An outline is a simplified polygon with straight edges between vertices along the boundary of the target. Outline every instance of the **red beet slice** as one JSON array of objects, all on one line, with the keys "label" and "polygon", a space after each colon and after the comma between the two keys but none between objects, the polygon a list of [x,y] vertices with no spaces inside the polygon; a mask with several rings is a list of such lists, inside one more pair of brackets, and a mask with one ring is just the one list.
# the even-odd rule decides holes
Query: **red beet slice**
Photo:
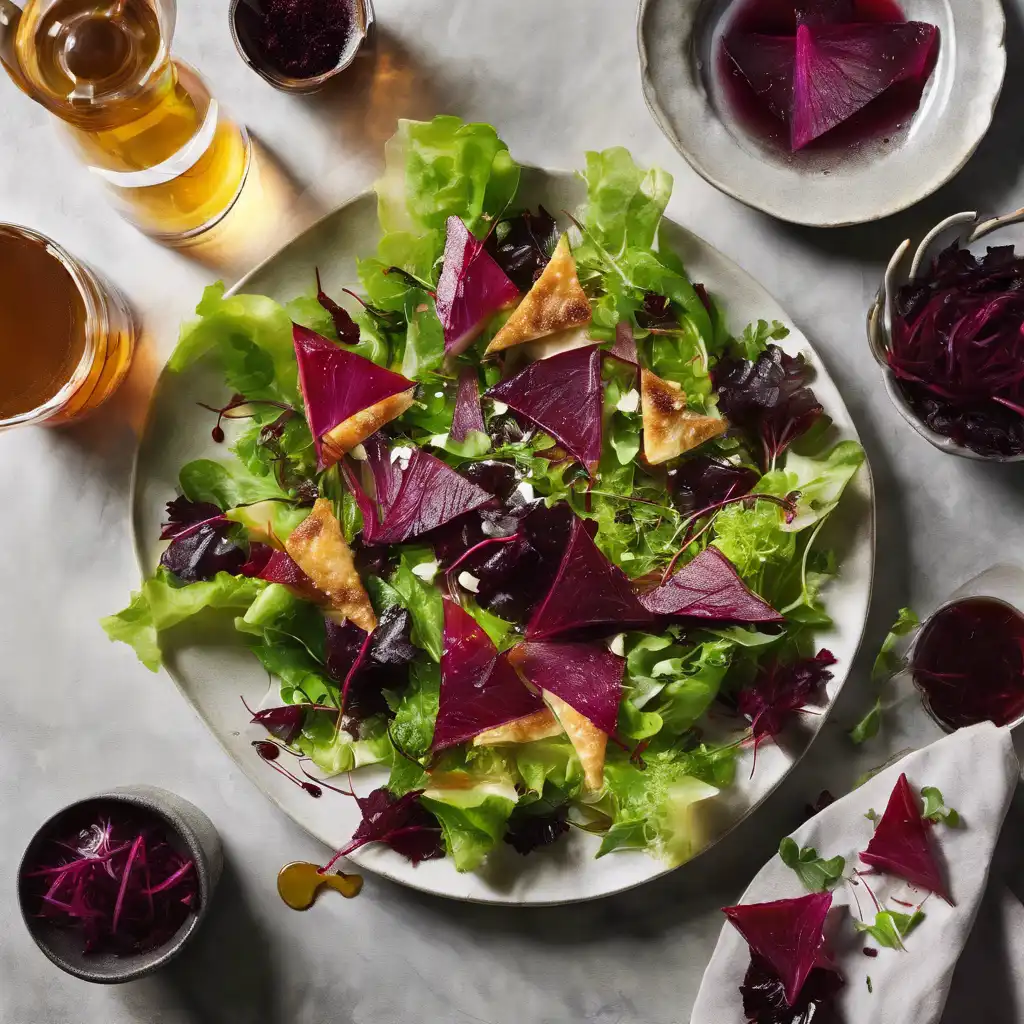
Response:
[{"label": "red beet slice", "polygon": [[432,745],[434,752],[467,741],[482,732],[544,709],[543,700],[523,684],[505,654],[499,655],[495,646],[480,625],[456,603],[446,599],[444,603],[444,625],[439,706]]},{"label": "red beet slice", "polygon": [[621,321],[616,325],[614,343],[608,351],[608,355],[625,363],[638,367],[639,361],[637,347],[634,334],[631,325],[626,321]]},{"label": "red beet slice", "polygon": [[350,465],[344,464],[345,477],[363,516],[363,540],[368,546],[402,543],[446,524],[457,517],[494,500],[493,495],[478,486],[437,458],[418,448],[412,448],[406,468],[402,470],[399,459],[391,463],[391,455],[376,434],[364,446],[377,494],[376,501],[367,494]]},{"label": "red beet slice", "polygon": [[318,603],[325,603],[327,599],[326,595],[316,587],[312,580],[286,552],[274,549],[267,545],[255,543],[250,544],[249,560],[238,570],[240,575],[257,578],[291,587],[308,600]]},{"label": "red beet slice", "polygon": [[797,25],[804,24],[811,25],[842,24],[856,21],[854,5],[853,0],[805,0],[796,4],[795,12]]},{"label": "red beet slice", "polygon": [[495,312],[516,300],[520,292],[494,259],[468,230],[460,218],[451,215],[447,222],[446,242],[442,268],[436,291],[436,310],[444,331],[446,355],[459,355],[469,347]]},{"label": "red beet slice", "polygon": [[591,472],[595,469],[601,454],[603,391],[601,377],[602,352],[599,346],[594,345],[568,351],[532,363],[517,375],[491,388],[486,394],[502,402],[549,433]]},{"label": "red beet slice", "polygon": [[861,861],[883,872],[894,875],[940,896],[948,902],[952,902],[931,848],[928,831],[920,812],[916,799],[905,774],[901,774],[891,795],[886,808],[865,851],[860,854]]},{"label": "red beet slice", "polygon": [[471,431],[486,433],[486,428],[481,406],[479,387],[479,380],[476,370],[466,366],[460,373],[450,437],[457,442],[463,442]]},{"label": "red beet slice", "polygon": [[824,943],[823,926],[832,902],[832,892],[809,894],[803,897],[756,904],[725,907],[723,911],[747,942],[751,950],[769,963],[783,983],[785,998],[790,1006],[794,1005]]},{"label": "red beet slice", "polygon": [[621,695],[625,660],[615,655],[603,644],[528,641],[511,650],[510,659],[531,683],[558,696],[607,735],[615,734]]},{"label": "red beet slice", "polygon": [[651,612],[657,615],[697,618],[707,620],[755,623],[784,621],[784,617],[746,586],[729,560],[716,547],[708,547],[660,586],[642,595],[641,602]]},{"label": "red beet slice", "polygon": [[530,640],[547,639],[595,627],[611,627],[617,629],[650,626],[654,618],[641,603],[626,575],[599,550],[581,520],[575,517],[568,542],[552,587],[529,621],[526,635]]},{"label": "red beet slice", "polygon": [[324,466],[321,443],[324,435],[356,414],[415,386],[412,380],[379,366],[300,325],[293,325],[293,340],[298,367],[299,380],[307,418],[321,466]]},{"label": "red beet slice", "polygon": [[797,29],[791,117],[791,149],[795,152],[848,119],[896,83],[927,76],[938,37],[938,28],[919,22],[832,25],[799,25]]},{"label": "red beet slice", "polygon": [[788,123],[792,105],[796,42],[794,38],[753,33],[734,33],[724,40],[725,52],[769,111],[781,121]]}]

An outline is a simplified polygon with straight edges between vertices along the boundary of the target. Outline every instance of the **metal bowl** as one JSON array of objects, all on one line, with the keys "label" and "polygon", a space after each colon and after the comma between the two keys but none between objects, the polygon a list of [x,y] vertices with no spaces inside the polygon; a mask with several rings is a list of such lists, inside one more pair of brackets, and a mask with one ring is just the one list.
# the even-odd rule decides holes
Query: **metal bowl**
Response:
[{"label": "metal bowl", "polygon": [[[17,872],[19,903],[24,921],[35,943],[51,962],[70,975],[93,983],[114,984],[134,980],[154,972],[178,955],[193,938],[208,913],[211,898],[220,877],[223,865],[222,849],[217,831],[206,815],[196,807],[173,793],[151,786],[137,785],[106,791],[68,805],[43,822],[28,845]],[[199,907],[166,944],[146,952],[127,956],[117,956],[108,953],[87,955],[82,952],[81,937],[77,931],[59,928],[27,911],[27,895],[21,881],[26,865],[32,862],[41,842],[50,835],[64,817],[87,805],[100,802],[119,804],[146,812],[161,820],[195,864],[199,885]]]},{"label": "metal bowl", "polygon": [[949,217],[934,227],[919,245],[910,264],[909,273],[905,275],[901,271],[912,242],[908,238],[898,248],[890,260],[880,290],[868,313],[867,326],[869,346],[872,354],[883,370],[883,379],[888,396],[902,417],[923,437],[941,451],[973,460],[993,462],[1024,462],[1024,455],[983,455],[933,430],[923,422],[908,401],[889,365],[888,354],[890,349],[895,297],[904,284],[917,278],[920,271],[942,249],[956,241],[963,246],[968,246],[997,231],[1024,221],[1024,208],[1012,213],[980,222],[978,212],[966,211]]},{"label": "metal bowl", "polygon": [[247,17],[259,16],[260,0],[231,0],[229,7],[229,21],[232,37],[236,48],[246,64],[272,86],[282,91],[300,94],[309,94],[320,90],[330,81],[353,64],[366,42],[372,42],[375,24],[375,14],[371,0],[350,0],[354,21],[354,29],[336,66],[330,70],[319,75],[303,78],[294,78],[280,72],[270,64],[256,42],[247,23]]}]

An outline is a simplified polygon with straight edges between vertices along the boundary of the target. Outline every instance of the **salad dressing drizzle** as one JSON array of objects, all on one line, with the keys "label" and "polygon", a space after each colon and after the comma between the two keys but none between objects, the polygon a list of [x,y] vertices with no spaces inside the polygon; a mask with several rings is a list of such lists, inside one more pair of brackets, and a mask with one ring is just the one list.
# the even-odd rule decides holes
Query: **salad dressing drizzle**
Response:
[{"label": "salad dressing drizzle", "polygon": [[359,894],[363,885],[362,875],[339,873],[323,873],[318,865],[310,862],[292,862],[282,867],[277,879],[278,892],[285,904],[292,909],[302,911],[309,909],[313,905],[322,889],[326,887],[336,890],[346,898],[352,899]]}]

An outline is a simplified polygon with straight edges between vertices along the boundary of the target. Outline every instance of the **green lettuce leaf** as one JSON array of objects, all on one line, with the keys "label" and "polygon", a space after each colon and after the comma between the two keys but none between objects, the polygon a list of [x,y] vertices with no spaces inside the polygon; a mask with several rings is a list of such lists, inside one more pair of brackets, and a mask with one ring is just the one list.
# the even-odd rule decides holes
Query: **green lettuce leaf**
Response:
[{"label": "green lettuce leaf", "polygon": [[747,325],[740,336],[735,341],[736,354],[746,360],[755,361],[767,348],[770,342],[784,339],[790,334],[789,329],[783,324],[776,320],[770,323],[762,319]]},{"label": "green lettuce leaf", "polygon": [[298,748],[307,756],[328,776],[344,773],[366,765],[390,762],[394,754],[387,732],[386,723],[381,717],[362,723],[360,739],[355,738],[343,729],[337,729],[334,716],[326,712],[306,713],[302,731],[297,741]]},{"label": "green lettuce leaf", "polygon": [[567,798],[578,795],[583,783],[583,774],[578,758],[570,741],[564,735],[517,745],[509,749],[515,760],[515,767],[527,790],[540,798],[544,793],[545,786],[553,787]]},{"label": "green lettuce leaf", "polygon": [[443,603],[441,593],[434,585],[423,580],[412,571],[417,566],[436,562],[431,548],[410,546],[403,549],[399,567],[392,576],[389,582],[394,591],[400,596],[402,605],[409,611],[413,623],[412,642],[426,650],[435,661],[440,662],[442,646],[443,618]]},{"label": "green lettuce leaf", "polygon": [[199,459],[186,463],[181,469],[179,475],[179,486],[186,497],[193,501],[213,503],[225,511],[241,506],[272,499],[280,501],[289,499],[288,493],[283,491],[273,476],[254,475],[242,462],[234,461],[229,463],[207,459]]},{"label": "green lettuce leaf", "polygon": [[240,610],[247,609],[268,585],[263,581],[219,573],[211,580],[180,586],[166,570],[160,569],[154,577],[144,582],[140,591],[133,594],[129,606],[117,614],[101,619],[101,626],[112,640],[126,643],[134,649],[141,662],[152,671],[157,671],[161,663],[158,634],[179,624],[205,610],[214,608]]},{"label": "green lettuce leaf", "polygon": [[509,783],[483,782],[466,788],[444,789],[434,787],[428,788],[421,798],[422,805],[437,817],[441,825],[446,849],[460,872],[472,871],[478,868],[487,856],[502,840],[507,828],[508,820],[517,803],[518,797],[514,786]]},{"label": "green lettuce leaf", "polygon": [[895,647],[901,638],[908,635],[920,626],[920,620],[912,609],[905,607],[899,610],[897,619],[884,639],[873,665],[871,676],[873,681],[880,682],[899,671],[903,666],[903,660],[895,652]]},{"label": "green lettuce leaf", "polygon": [[922,817],[937,823],[942,822],[951,827],[955,828],[960,826],[961,822],[960,816],[956,810],[946,806],[941,792],[936,787],[924,787],[921,792],[924,802]]},{"label": "green lettuce leaf", "polygon": [[801,849],[793,839],[786,837],[780,843],[779,854],[784,864],[795,872],[806,889],[811,892],[823,892],[833,888],[842,878],[845,867],[845,858],[838,856],[826,860],[818,856],[816,849],[810,847]]},{"label": "green lettuce leaf", "polygon": [[292,322],[287,313],[279,304],[264,296],[241,295],[225,298],[225,285],[219,282],[207,287],[196,310],[199,319],[184,326],[178,344],[167,363],[171,372],[179,372],[203,357],[212,358],[222,371],[229,389],[253,399],[276,399],[301,407],[292,337]]},{"label": "green lettuce leaf", "polygon": [[456,117],[441,115],[427,122],[400,119],[395,134],[385,146],[385,172],[376,184],[379,221],[385,232],[408,232],[418,236],[430,231],[443,234],[448,216],[456,215],[462,218],[471,232],[479,233],[509,205],[518,187],[520,171],[492,125],[478,123],[466,123]]},{"label": "green lettuce leaf", "polygon": [[[346,350],[385,367],[389,363],[390,351],[387,339],[364,309],[358,306],[349,312],[361,331],[359,341],[354,345],[346,345]],[[308,328],[327,338],[337,341],[338,337],[331,314],[317,301],[315,293],[297,297],[283,307],[290,319],[295,323]],[[339,301],[342,296],[331,296]]]},{"label": "green lettuce leaf", "polygon": [[849,733],[851,740],[858,745],[877,735],[881,724],[882,708],[881,699],[877,698],[871,709]]},{"label": "green lettuce leaf", "polygon": [[257,636],[269,645],[275,645],[282,637],[300,644],[315,661],[322,664],[325,660],[325,628],[323,616],[319,608],[299,598],[283,584],[264,584],[264,588],[250,605],[243,616],[235,620],[235,627],[241,632]]},{"label": "green lettuce leaf", "polygon": [[391,726],[391,737],[396,750],[388,787],[397,797],[415,789],[424,788],[430,780],[416,760],[425,757],[430,751],[439,704],[440,672],[438,664],[419,657],[411,666],[409,685],[401,695],[388,692],[384,693],[394,716]]},{"label": "green lettuce leaf", "polygon": [[873,924],[854,919],[854,926],[856,931],[869,934],[882,947],[905,951],[903,939],[919,924],[925,919],[925,914],[919,910],[910,915],[891,911],[879,911]]}]

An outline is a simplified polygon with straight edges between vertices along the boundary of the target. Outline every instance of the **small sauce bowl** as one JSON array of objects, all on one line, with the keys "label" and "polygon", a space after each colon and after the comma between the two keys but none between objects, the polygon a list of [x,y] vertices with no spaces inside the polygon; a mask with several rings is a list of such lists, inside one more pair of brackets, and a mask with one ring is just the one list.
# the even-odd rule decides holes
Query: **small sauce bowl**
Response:
[{"label": "small sauce bowl", "polygon": [[335,77],[352,65],[365,43],[373,39],[375,16],[371,0],[350,0],[352,19],[351,32],[336,66],[318,75],[302,78],[292,77],[279,71],[261,49],[256,32],[259,16],[260,0],[231,0],[229,7],[229,25],[236,48],[246,64],[272,86],[282,91],[298,94],[309,94],[320,90]]},{"label": "small sauce bowl", "polygon": [[883,370],[884,385],[891,402],[910,426],[935,447],[944,452],[977,461],[1000,462],[1024,462],[1024,455],[981,454],[949,437],[933,430],[922,420],[907,398],[889,364],[888,358],[897,293],[903,285],[916,279],[940,251],[955,242],[966,248],[989,235],[1024,221],[1024,208],[1006,215],[979,222],[979,214],[973,211],[962,212],[949,217],[938,224],[927,234],[914,253],[908,275],[901,272],[912,243],[906,239],[892,256],[876,299],[868,312],[867,331],[870,351]]},{"label": "small sauce bowl", "polygon": [[[34,834],[19,865],[17,876],[19,903],[24,922],[37,946],[50,961],[66,973],[85,981],[103,984],[123,983],[151,974],[177,956],[194,937],[208,912],[210,901],[223,867],[222,847],[216,829],[204,813],[187,801],[168,791],[151,786],[135,785],[103,792],[68,805],[47,819]],[[166,942],[144,952],[122,955],[105,952],[84,953],[81,933],[76,929],[62,928],[32,911],[33,900],[25,878],[25,871],[37,862],[41,847],[69,821],[92,807],[122,807],[126,812],[154,819],[163,826],[169,842],[181,853],[193,861],[198,884],[198,907]]]}]

